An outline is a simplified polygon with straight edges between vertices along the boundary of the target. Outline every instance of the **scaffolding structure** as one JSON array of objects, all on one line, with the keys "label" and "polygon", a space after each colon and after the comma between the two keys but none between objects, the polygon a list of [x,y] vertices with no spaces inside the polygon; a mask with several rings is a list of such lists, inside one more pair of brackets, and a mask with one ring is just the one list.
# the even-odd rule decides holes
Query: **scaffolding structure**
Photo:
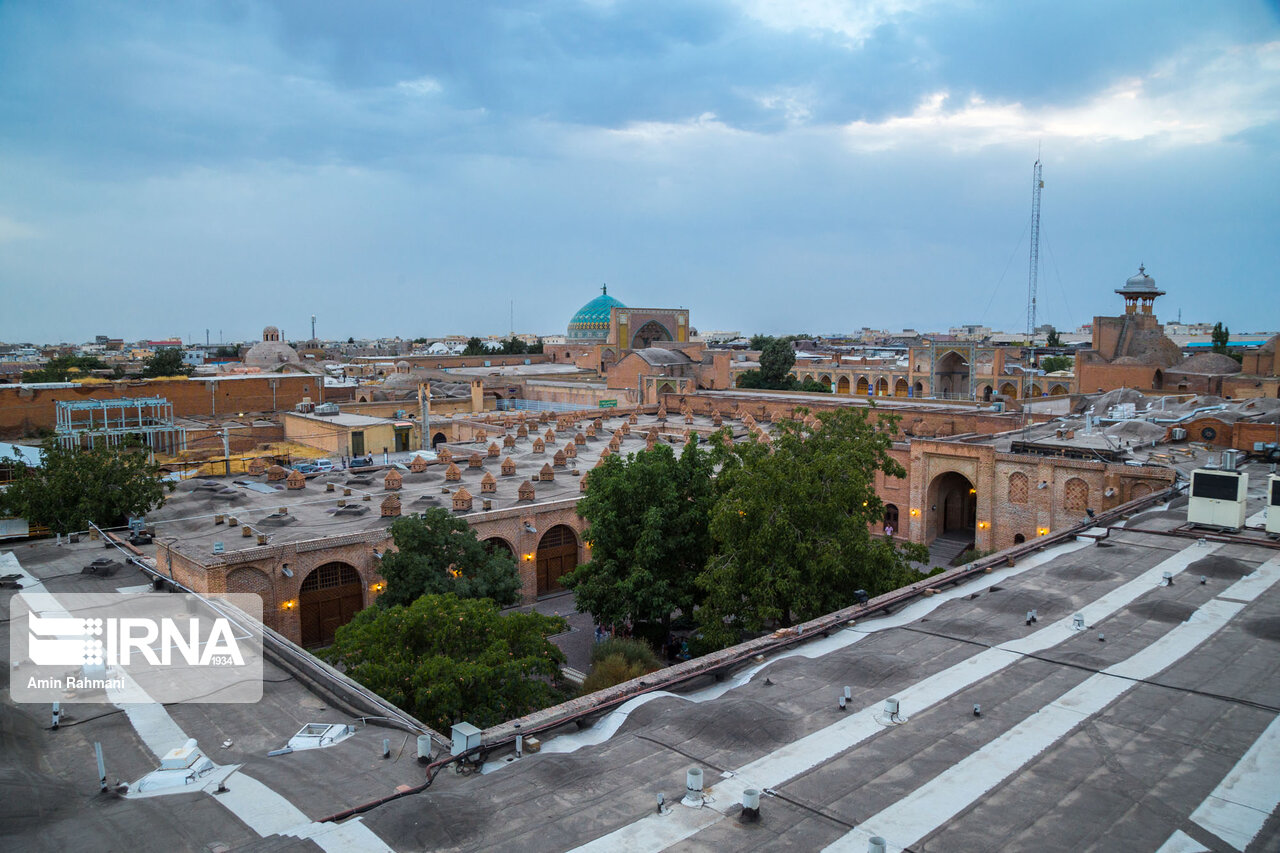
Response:
[{"label": "scaffolding structure", "polygon": [[153,452],[176,453],[186,449],[186,431],[174,422],[172,405],[165,397],[57,401],[55,434],[60,444],[66,448],[93,447],[99,442],[115,445],[124,444],[132,440],[139,441]]}]

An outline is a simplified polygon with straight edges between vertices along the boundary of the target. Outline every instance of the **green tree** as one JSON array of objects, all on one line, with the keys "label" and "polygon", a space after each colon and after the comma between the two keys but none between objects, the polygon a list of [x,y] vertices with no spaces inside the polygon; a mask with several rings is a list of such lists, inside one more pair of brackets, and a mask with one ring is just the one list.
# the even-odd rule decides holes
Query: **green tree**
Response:
[{"label": "green tree", "polygon": [[56,356],[48,361],[44,366],[36,370],[23,372],[23,382],[64,382],[74,378],[84,378],[90,371],[108,369],[109,366],[95,356]]},{"label": "green tree", "polygon": [[1040,368],[1049,373],[1065,370],[1072,368],[1075,360],[1069,356],[1049,356],[1042,359],[1040,363]]},{"label": "green tree", "polygon": [[795,355],[790,343],[772,338],[762,350],[760,357],[760,366],[759,370],[764,388],[782,389],[789,388],[791,383],[787,375],[795,364]]},{"label": "green tree", "polygon": [[1211,349],[1213,352],[1226,354],[1228,351],[1228,346],[1230,338],[1229,328],[1221,322],[1217,322],[1214,326],[1211,335],[1212,346]]},{"label": "green tree", "polygon": [[591,559],[560,580],[567,588],[574,589],[578,611],[591,613],[599,624],[645,623],[660,626],[664,638],[676,610],[690,615],[701,596],[695,581],[710,552],[708,517],[713,499],[711,455],[689,441],[678,458],[666,443],[624,458],[614,454],[589,474],[587,494],[578,502],[578,513],[590,522]]},{"label": "green tree", "polygon": [[239,348],[235,346],[227,345],[220,346],[213,351],[212,357],[216,359],[234,359],[239,357]]},{"label": "green tree", "polygon": [[527,354],[544,354],[544,345],[540,342],[528,346]]},{"label": "green tree", "polygon": [[145,378],[176,376],[188,376],[192,374],[194,368],[183,363],[183,355],[181,350],[173,347],[164,347],[155,352],[152,356],[144,361],[141,375]]},{"label": "green tree", "polygon": [[0,459],[0,467],[12,469],[14,481],[0,492],[0,514],[24,518],[31,524],[45,526],[55,533],[64,534],[86,530],[90,522],[101,526],[117,526],[130,516],[140,516],[163,503],[166,492],[175,489],[174,482],[161,480],[158,466],[148,461],[146,454],[127,451],[101,443],[89,450],[66,449],[52,437],[42,443],[43,461],[39,466],[31,466],[12,458]]},{"label": "green tree", "polygon": [[761,334],[755,334],[751,336],[749,347],[752,350],[762,350],[769,341],[773,340],[772,336]]},{"label": "green tree", "polygon": [[811,393],[831,393],[831,388],[829,384],[820,382],[811,378],[807,378],[802,382],[794,383],[795,389],[801,391]]},{"label": "green tree", "polygon": [[513,337],[503,341],[501,353],[509,355],[515,355],[526,354],[530,348],[523,340]]},{"label": "green tree", "polygon": [[397,551],[388,551],[382,558],[380,570],[387,583],[387,591],[377,600],[384,606],[408,604],[423,595],[452,593],[464,598],[490,598],[501,606],[518,602],[521,585],[518,570],[506,551],[491,552],[477,538],[471,527],[442,508],[432,508],[418,516],[405,516],[395,521],[389,528]]},{"label": "green tree", "polygon": [[1046,347],[1062,347],[1063,345],[1060,335],[1055,328],[1050,327],[1050,330],[1047,337]]},{"label": "green tree", "polygon": [[408,605],[364,608],[346,625],[338,628],[334,644],[322,653],[351,677],[399,707],[405,708],[437,731],[447,732],[454,723],[464,720],[482,728],[558,703],[566,697],[559,674],[565,655],[546,638],[567,628],[566,620],[533,612],[502,614],[490,599],[463,599],[453,594],[421,596]]},{"label": "green tree", "polygon": [[487,353],[482,340],[478,337],[470,337],[461,355],[473,356],[476,355],[483,355]]},{"label": "green tree", "polygon": [[719,433],[713,439],[720,468],[717,484],[718,497],[709,523],[715,550],[697,582],[707,594],[697,616],[707,642],[715,647],[735,643],[743,632],[756,632],[770,625],[786,626],[851,605],[857,588],[876,595],[920,579],[909,561],[928,559],[922,546],[899,543],[871,532],[883,518],[884,507],[874,488],[877,474],[902,478],[906,470],[889,454],[898,417],[881,413],[874,421],[866,409],[844,408],[818,414],[816,427],[792,420],[780,421],[771,447],[750,440],[727,447]]}]

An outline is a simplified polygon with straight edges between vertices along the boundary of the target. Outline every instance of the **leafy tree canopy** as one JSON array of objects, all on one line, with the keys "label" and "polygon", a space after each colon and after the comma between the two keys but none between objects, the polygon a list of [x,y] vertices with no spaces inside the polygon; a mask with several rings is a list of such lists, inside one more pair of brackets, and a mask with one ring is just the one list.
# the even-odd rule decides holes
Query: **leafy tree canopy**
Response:
[{"label": "leafy tree canopy", "polygon": [[30,466],[11,458],[0,459],[0,467],[12,468],[14,481],[0,492],[0,514],[25,518],[30,524],[46,526],[55,533],[64,534],[85,530],[91,521],[100,526],[115,526],[125,522],[128,516],[140,516],[163,503],[166,491],[174,490],[174,482],[161,480],[158,466],[148,461],[146,455],[100,444],[91,450],[64,449],[53,437],[43,441],[44,461],[40,467]]},{"label": "leafy tree canopy", "polygon": [[502,354],[512,355],[527,354],[530,347],[524,341],[513,336],[507,339],[502,342]]},{"label": "leafy tree canopy", "polygon": [[820,382],[811,378],[807,378],[802,382],[795,382],[793,379],[793,384],[796,390],[811,393],[831,393],[831,388],[829,384]]},{"label": "leafy tree canopy", "polygon": [[871,526],[883,520],[883,505],[875,490],[875,476],[904,477],[904,468],[889,455],[898,418],[883,414],[874,422],[866,409],[844,408],[818,414],[816,428],[790,419],[779,423],[772,449],[752,441],[726,446],[719,434],[713,439],[721,468],[717,483],[719,498],[710,516],[714,551],[698,582],[707,595],[698,615],[706,640],[714,646],[735,643],[743,632],[759,631],[771,624],[786,626],[851,605],[857,588],[877,595],[921,578],[908,561],[927,559],[924,548],[871,535]]},{"label": "leafy tree canopy", "polygon": [[94,370],[109,369],[108,365],[95,356],[64,356],[53,357],[41,368],[23,373],[23,382],[63,382],[76,378],[82,378]]},{"label": "leafy tree canopy", "polygon": [[141,375],[146,378],[173,376],[188,376],[192,374],[194,368],[183,363],[182,350],[171,347],[166,347],[160,349],[152,356],[144,361]]},{"label": "leafy tree canopy", "polygon": [[1214,326],[1211,335],[1211,339],[1212,343],[1211,350],[1218,353],[1227,353],[1230,336],[1229,327],[1218,321]]},{"label": "leafy tree canopy", "polygon": [[1047,337],[1046,345],[1049,347],[1059,347],[1063,346],[1059,332],[1055,329],[1051,327]]},{"label": "leafy tree canopy", "polygon": [[544,354],[544,347],[543,343],[539,342],[528,346],[527,354]]},{"label": "leafy tree canopy", "polygon": [[407,606],[371,607],[360,611],[348,624],[337,629],[335,643],[322,653],[332,662],[341,666],[345,673],[398,706],[406,709],[438,731],[448,732],[452,724],[464,720],[482,728],[561,702],[567,696],[560,685],[559,668],[566,658],[546,637],[567,629],[564,619],[535,613],[502,614],[490,599],[463,599],[453,594],[421,596]]},{"label": "leafy tree canopy", "polygon": [[431,508],[419,516],[405,516],[394,522],[389,530],[398,551],[387,551],[382,560],[381,573],[387,582],[387,591],[377,600],[385,606],[410,603],[424,594],[452,593],[462,598],[490,598],[501,606],[518,602],[521,585],[518,571],[508,552],[491,553],[477,538],[471,527],[442,508]]},{"label": "leafy tree canopy", "polygon": [[795,364],[795,355],[790,343],[774,339],[766,344],[761,353],[759,371],[766,388],[785,388],[791,385],[787,375]]},{"label": "leafy tree canopy", "polygon": [[1074,363],[1074,359],[1069,356],[1050,356],[1043,358],[1040,362],[1040,368],[1049,373],[1070,369]]},{"label": "leafy tree canopy", "polygon": [[477,355],[483,355],[488,352],[485,348],[482,340],[478,337],[470,337],[462,354],[470,356]]},{"label": "leafy tree canopy", "polygon": [[664,636],[675,611],[691,614],[700,596],[695,580],[710,552],[708,517],[713,499],[711,455],[690,441],[678,457],[665,443],[624,458],[614,454],[589,474],[587,495],[578,502],[578,513],[590,522],[591,559],[560,581],[575,592],[577,609],[592,613],[600,624],[653,623],[662,625]]}]

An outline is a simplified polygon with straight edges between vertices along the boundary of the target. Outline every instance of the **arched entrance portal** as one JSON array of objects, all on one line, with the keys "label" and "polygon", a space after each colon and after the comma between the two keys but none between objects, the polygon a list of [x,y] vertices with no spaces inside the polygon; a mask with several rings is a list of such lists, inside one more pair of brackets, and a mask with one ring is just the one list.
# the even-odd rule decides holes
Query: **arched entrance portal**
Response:
[{"label": "arched entrance portal", "polygon": [[332,643],[337,628],[349,622],[364,605],[363,584],[356,570],[346,563],[333,562],[322,565],[311,571],[302,582],[299,599],[299,614],[301,625],[301,642],[304,647],[324,646]]},{"label": "arched entrance portal", "polygon": [[541,596],[562,590],[559,578],[575,569],[578,563],[578,543],[576,535],[572,529],[564,525],[557,525],[548,530],[541,538],[536,553],[537,595]]},{"label": "arched entrance portal", "polygon": [[936,395],[951,399],[960,398],[968,398],[970,393],[969,383],[970,379],[969,363],[956,351],[950,351],[937,360],[934,373],[934,386]]},{"label": "arched entrance portal", "polygon": [[848,376],[840,376],[837,382],[837,394],[846,395],[850,393],[850,382]]},{"label": "arched entrance portal", "polygon": [[935,478],[928,489],[931,518],[932,538],[944,537],[950,539],[973,541],[975,537],[977,496],[976,490],[967,477],[956,472],[946,472]]},{"label": "arched entrance portal", "polygon": [[660,323],[651,320],[643,325],[634,335],[632,341],[632,349],[641,349],[649,347],[656,341],[670,341],[674,340],[669,331]]},{"label": "arched entrance portal", "polygon": [[438,432],[432,437],[431,446],[433,450],[443,443],[447,443],[447,438],[443,432]]}]

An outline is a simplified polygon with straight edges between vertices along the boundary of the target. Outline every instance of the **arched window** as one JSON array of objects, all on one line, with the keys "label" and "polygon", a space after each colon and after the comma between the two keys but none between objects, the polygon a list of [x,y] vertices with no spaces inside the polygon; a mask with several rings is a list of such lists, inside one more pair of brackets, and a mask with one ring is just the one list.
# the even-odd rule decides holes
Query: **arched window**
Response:
[{"label": "arched window", "polygon": [[1089,489],[1087,483],[1079,478],[1072,478],[1067,481],[1064,488],[1064,506],[1069,512],[1082,513],[1088,507],[1089,499]]},{"label": "arched window", "polygon": [[1023,472],[1015,472],[1009,476],[1008,487],[1008,499],[1011,503],[1024,504],[1028,502],[1029,488],[1029,479]]},{"label": "arched window", "polygon": [[899,511],[897,506],[893,504],[886,504],[885,506],[882,526],[887,532],[890,528],[897,533],[899,524]]}]

